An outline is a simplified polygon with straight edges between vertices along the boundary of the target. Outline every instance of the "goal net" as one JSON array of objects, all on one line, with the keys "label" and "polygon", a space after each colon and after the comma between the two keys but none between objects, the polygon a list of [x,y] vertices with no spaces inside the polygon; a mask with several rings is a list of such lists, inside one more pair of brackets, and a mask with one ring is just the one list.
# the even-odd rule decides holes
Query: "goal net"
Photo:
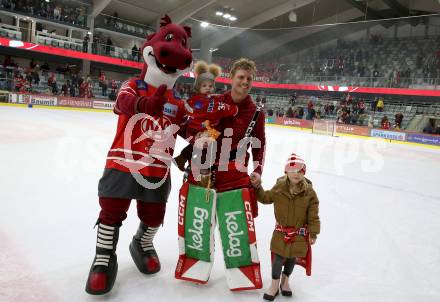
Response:
[{"label": "goal net", "polygon": [[336,121],[334,120],[328,120],[316,119],[313,121],[313,125],[312,132],[318,134],[333,136],[336,136]]}]

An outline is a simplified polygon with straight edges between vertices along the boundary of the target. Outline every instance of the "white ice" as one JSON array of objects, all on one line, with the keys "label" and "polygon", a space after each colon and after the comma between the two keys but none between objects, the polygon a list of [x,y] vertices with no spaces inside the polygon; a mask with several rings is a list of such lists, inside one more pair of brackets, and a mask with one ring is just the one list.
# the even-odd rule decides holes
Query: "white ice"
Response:
[{"label": "white ice", "polygon": [[[223,260],[217,243],[215,263],[209,283],[205,287],[173,279],[178,254],[177,237],[177,195],[182,176],[174,166],[172,172],[173,189],[168,203],[164,226],[157,235],[155,242],[163,268],[156,276],[145,276],[138,272],[129,255],[128,245],[139,223],[133,203],[121,230],[118,248],[119,272],[112,293],[102,297],[89,296],[84,290],[87,275],[93,258],[96,233],[93,227],[98,215],[97,184],[103,170],[106,154],[113,138],[117,119],[113,114],[107,113],[0,107],[0,301],[48,301],[261,301],[264,290],[233,293],[228,290],[223,271]],[[418,301],[440,301],[440,150],[347,137],[320,136],[291,129],[266,126],[267,150],[265,170],[263,177],[264,185],[268,190],[283,173],[283,165],[289,154],[294,152],[304,157],[308,166],[307,177],[312,180],[319,197],[322,231],[313,250],[313,269],[311,277],[307,277],[303,268],[295,268],[292,283],[295,301]],[[269,245],[274,222],[272,206],[260,206],[260,214],[256,221],[258,246],[265,289],[270,280],[270,260]],[[178,140],[178,150],[185,144]],[[283,296],[276,299],[287,301]]]}]

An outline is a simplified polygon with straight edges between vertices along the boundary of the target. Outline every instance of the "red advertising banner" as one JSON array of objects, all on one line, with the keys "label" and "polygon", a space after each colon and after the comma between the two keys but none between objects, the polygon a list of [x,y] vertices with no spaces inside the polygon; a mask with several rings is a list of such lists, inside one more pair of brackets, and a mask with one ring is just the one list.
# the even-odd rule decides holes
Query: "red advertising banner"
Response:
[{"label": "red advertising banner", "polygon": [[278,117],[275,119],[275,123],[279,125],[291,126],[294,127],[307,128],[311,129],[313,126],[313,122],[308,120],[299,119],[291,118]]},{"label": "red advertising banner", "polygon": [[[253,87],[261,88],[274,89],[297,90],[317,91],[336,92],[358,93],[377,94],[405,95],[428,96],[440,96],[440,90],[414,89],[392,88],[368,87],[339,86],[324,86],[318,85],[296,84],[279,84],[259,82],[253,82]],[[217,78],[216,81],[220,83],[230,84],[230,79],[226,78]]]},{"label": "red advertising banner", "polygon": [[361,126],[342,124],[344,125],[338,124],[336,126],[336,133],[341,133],[357,135],[364,136],[370,136],[370,128]]},{"label": "red advertising banner", "polygon": [[20,49],[33,51],[55,55],[74,58],[82,59],[116,65],[134,68],[141,69],[142,67],[142,63],[121,59],[86,53],[60,48],[19,41],[6,39],[7,38],[0,38],[0,46],[16,48]]},{"label": "red advertising banner", "polygon": [[82,108],[92,108],[92,100],[86,99],[72,98],[59,96],[58,99],[58,105],[61,106],[71,107]]}]

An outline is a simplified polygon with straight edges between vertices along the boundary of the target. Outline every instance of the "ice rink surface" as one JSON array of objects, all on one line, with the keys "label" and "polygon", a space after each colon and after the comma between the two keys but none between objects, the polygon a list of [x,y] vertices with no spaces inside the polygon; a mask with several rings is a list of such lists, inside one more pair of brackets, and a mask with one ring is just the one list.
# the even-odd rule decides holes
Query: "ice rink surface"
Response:
[{"label": "ice rink surface", "polygon": [[[164,226],[156,236],[155,245],[162,263],[162,270],[155,276],[145,276],[138,272],[129,254],[128,245],[139,223],[133,203],[121,230],[118,251],[119,270],[115,286],[110,294],[100,297],[89,296],[84,290],[88,272],[94,256],[96,232],[93,228],[98,214],[97,184],[103,170],[107,151],[113,139],[117,117],[108,113],[0,107],[0,302],[67,301],[261,301],[264,290],[234,293],[229,291],[223,273],[223,261],[217,240],[216,258],[209,284],[202,286],[175,280],[174,271],[178,256],[177,235],[177,202],[182,173],[173,166],[172,173],[173,189],[168,203]],[[307,176],[312,182],[320,200],[321,233],[313,250],[312,277],[307,277],[303,268],[295,267],[292,284],[294,295],[292,301],[335,301],[339,302],[358,301],[372,302],[381,301],[440,301],[440,150],[348,137],[332,137],[311,134],[291,129],[266,126],[267,148],[263,185],[268,190],[283,173],[283,168],[289,154],[294,152],[303,157],[308,165]],[[265,289],[270,282],[270,262],[269,243],[274,226],[273,207],[260,205],[260,216],[255,220],[263,280]],[[178,152],[186,143],[179,139],[177,143]],[[288,301],[283,297],[278,297],[277,301]]]}]

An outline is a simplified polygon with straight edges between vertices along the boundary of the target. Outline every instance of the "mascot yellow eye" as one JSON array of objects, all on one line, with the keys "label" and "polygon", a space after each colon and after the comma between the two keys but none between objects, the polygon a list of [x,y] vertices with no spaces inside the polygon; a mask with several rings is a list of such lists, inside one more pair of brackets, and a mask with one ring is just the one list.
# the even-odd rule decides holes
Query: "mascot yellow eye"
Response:
[{"label": "mascot yellow eye", "polygon": [[166,35],[165,38],[166,41],[171,41],[174,37],[175,36],[171,33],[170,33]]}]

